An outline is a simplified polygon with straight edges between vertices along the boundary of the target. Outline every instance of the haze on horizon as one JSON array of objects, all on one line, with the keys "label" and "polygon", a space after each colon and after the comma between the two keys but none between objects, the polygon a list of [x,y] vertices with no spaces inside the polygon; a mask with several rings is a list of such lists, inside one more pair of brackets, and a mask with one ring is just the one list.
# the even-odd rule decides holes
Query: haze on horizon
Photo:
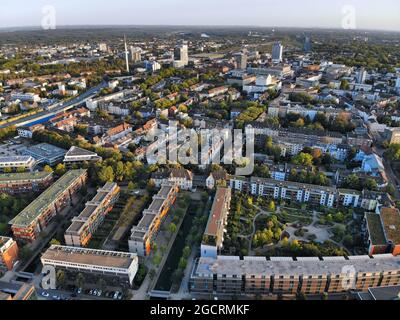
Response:
[{"label": "haze on horizon", "polygon": [[200,1],[186,0],[150,0],[146,1],[130,0],[117,0],[113,1],[99,0],[37,0],[33,1],[21,0],[2,0],[0,15],[0,28],[40,26],[43,18],[42,9],[49,4],[55,8],[56,16],[56,22],[57,26],[90,25],[205,25],[279,27],[321,28],[342,28],[344,15],[343,11],[346,6],[354,7],[356,29],[400,31],[400,0],[332,0],[328,3],[324,0],[285,0],[284,2],[275,0],[254,0],[250,1],[236,0],[204,0]]}]

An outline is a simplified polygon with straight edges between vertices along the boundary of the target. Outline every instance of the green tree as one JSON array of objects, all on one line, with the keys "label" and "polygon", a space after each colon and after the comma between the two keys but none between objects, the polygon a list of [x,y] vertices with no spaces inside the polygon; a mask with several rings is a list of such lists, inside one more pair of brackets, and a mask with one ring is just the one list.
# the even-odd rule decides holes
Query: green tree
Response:
[{"label": "green tree", "polygon": [[65,174],[67,170],[66,171],[66,166],[64,164],[60,163],[56,166],[55,171],[55,173],[59,176],[61,176]]},{"label": "green tree", "polygon": [[100,178],[101,183],[112,182],[113,182],[115,178],[113,168],[110,166],[106,166],[108,167],[102,167],[102,168],[98,174],[99,180]]},{"label": "green tree", "polygon": [[47,164],[44,168],[44,171],[47,172],[52,173],[53,171],[53,169],[48,165]]}]

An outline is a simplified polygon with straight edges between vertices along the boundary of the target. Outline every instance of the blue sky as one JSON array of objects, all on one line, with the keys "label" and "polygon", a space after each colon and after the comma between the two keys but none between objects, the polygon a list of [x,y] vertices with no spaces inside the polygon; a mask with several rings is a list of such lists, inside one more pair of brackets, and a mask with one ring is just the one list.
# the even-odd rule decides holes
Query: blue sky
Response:
[{"label": "blue sky", "polygon": [[56,10],[56,19],[57,25],[168,25],[237,25],[305,27],[316,27],[341,28],[343,16],[342,10],[344,5],[352,5],[355,9],[356,27],[361,29],[394,30],[400,31],[400,1],[396,0],[235,0],[72,0],[1,0],[0,9],[0,27],[31,26],[39,26],[43,17],[42,8],[46,5],[53,5]]}]

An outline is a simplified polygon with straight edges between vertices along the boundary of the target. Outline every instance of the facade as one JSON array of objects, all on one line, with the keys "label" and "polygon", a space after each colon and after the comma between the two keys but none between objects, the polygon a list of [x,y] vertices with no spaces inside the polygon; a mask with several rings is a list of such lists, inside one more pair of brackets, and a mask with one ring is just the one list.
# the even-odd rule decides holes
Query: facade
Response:
[{"label": "facade", "polygon": [[72,196],[86,183],[87,177],[87,170],[72,170],[69,171],[18,214],[15,218],[10,221],[12,231],[16,240],[23,242],[34,242],[40,234],[57,214],[61,210],[69,204],[72,200]]},{"label": "facade", "polygon": [[153,197],[153,201],[147,209],[143,211],[143,216],[138,225],[133,227],[131,231],[131,235],[129,241],[129,252],[136,253],[140,256],[147,256],[150,254],[152,241],[157,234],[162,223],[176,199],[179,188],[175,183],[168,183],[162,185],[158,194]]},{"label": "facade", "polygon": [[369,254],[377,254],[390,253],[395,256],[400,255],[400,237],[399,233],[400,227],[400,214],[398,210],[394,208],[384,207],[379,209],[379,213],[366,213],[364,221],[365,239],[368,248]]},{"label": "facade", "polygon": [[279,42],[275,43],[274,44],[272,50],[272,58],[273,62],[279,63],[282,62],[283,58],[283,45]]},{"label": "facade", "polygon": [[179,66],[187,66],[189,62],[188,49],[188,45],[186,44],[180,44],[175,47],[174,54],[174,59],[175,61],[179,61],[181,65]]},{"label": "facade", "polygon": [[32,172],[18,173],[0,174],[0,193],[2,192],[10,194],[14,194],[31,192],[35,192],[46,189],[52,183],[53,179],[53,174],[48,172]]},{"label": "facade", "polygon": [[79,165],[84,163],[85,162],[95,162],[100,161],[103,159],[101,157],[96,154],[98,153],[93,152],[77,147],[74,146],[70,148],[70,149],[65,155],[64,160],[64,164],[68,166],[69,167],[73,165]]},{"label": "facade", "polygon": [[103,222],[106,216],[113,208],[119,197],[120,189],[116,183],[107,183],[103,188],[99,189],[96,196],[91,201],[87,203],[85,208],[78,217],[73,218],[71,226],[66,231],[64,236],[66,245],[70,246],[83,247],[87,246],[94,233]]},{"label": "facade", "polygon": [[28,155],[32,157],[36,160],[39,165],[44,163],[52,166],[62,161],[66,153],[66,150],[60,148],[46,143],[43,143],[30,147],[29,147],[23,151],[23,154]]},{"label": "facade", "polygon": [[363,193],[356,190],[344,189],[338,189],[335,187],[330,187],[287,181],[264,178],[253,177],[249,178],[238,176],[230,176],[229,182],[230,187],[235,191],[246,192],[255,196],[262,196],[272,200],[279,200],[298,203],[308,203],[315,206],[322,206],[333,207],[337,206],[342,207],[360,207],[363,202]]},{"label": "facade", "polygon": [[191,275],[189,287],[192,294],[238,296],[242,295],[246,296],[276,294],[313,294],[346,292],[350,290],[361,291],[367,291],[369,287],[376,287],[396,285],[400,283],[400,258],[390,255],[364,256],[340,257],[312,258],[299,258],[295,259],[279,257],[267,259],[263,257],[244,257],[242,261],[239,257],[219,256],[215,258],[203,257],[199,258],[194,267]]},{"label": "facade", "polygon": [[237,69],[241,70],[245,70],[247,67],[247,57],[246,53],[245,53],[241,52],[243,53],[238,53],[234,55],[235,62],[236,66]]},{"label": "facade", "polygon": [[191,190],[193,187],[193,175],[191,171],[184,169],[172,169],[158,172],[153,174],[151,178],[157,188],[161,187],[162,184],[170,182],[175,183],[179,186],[180,189],[185,190]]},{"label": "facade", "polygon": [[18,253],[19,251],[17,243],[11,238],[5,237],[0,236],[0,270],[12,270],[15,264],[18,260]]},{"label": "facade", "polygon": [[33,170],[36,163],[35,159],[33,157],[29,156],[12,156],[8,157],[0,157],[0,171],[5,171],[9,170],[14,171],[20,170],[27,171],[31,171]]},{"label": "facade", "polygon": [[216,258],[223,245],[225,229],[227,225],[227,219],[229,214],[231,198],[231,188],[223,188],[221,187],[217,189],[213,204],[212,206],[201,246],[201,257],[212,257]]},{"label": "facade", "polygon": [[74,272],[100,274],[103,276],[117,277],[122,279],[126,279],[131,286],[138,269],[138,258],[135,254],[111,251],[97,250],[64,246],[58,246],[52,245],[41,257],[42,266],[52,266],[58,269],[63,269]]}]

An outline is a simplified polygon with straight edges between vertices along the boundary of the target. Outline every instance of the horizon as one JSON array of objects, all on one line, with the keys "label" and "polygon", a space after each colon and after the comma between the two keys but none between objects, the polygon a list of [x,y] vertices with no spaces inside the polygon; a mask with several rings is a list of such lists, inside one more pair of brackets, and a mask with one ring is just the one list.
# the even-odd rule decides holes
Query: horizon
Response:
[{"label": "horizon", "polygon": [[217,1],[205,0],[200,4],[181,0],[172,0],[167,3],[160,0],[154,0],[147,3],[133,3],[127,0],[118,0],[111,6],[104,0],[89,0],[82,3],[76,0],[72,0],[67,3],[57,0],[40,0],[35,3],[27,3],[23,0],[6,1],[2,5],[2,12],[0,12],[0,29],[25,28],[36,28],[41,26],[47,14],[53,14],[54,27],[99,26],[187,26],[235,27],[331,29],[381,31],[400,31],[400,23],[397,18],[400,11],[400,3],[395,0],[368,1],[354,0],[337,0],[329,3],[327,8],[325,1],[305,0],[298,1],[292,0],[287,0],[284,5],[270,0],[254,0],[249,7],[238,0],[221,0]]}]

